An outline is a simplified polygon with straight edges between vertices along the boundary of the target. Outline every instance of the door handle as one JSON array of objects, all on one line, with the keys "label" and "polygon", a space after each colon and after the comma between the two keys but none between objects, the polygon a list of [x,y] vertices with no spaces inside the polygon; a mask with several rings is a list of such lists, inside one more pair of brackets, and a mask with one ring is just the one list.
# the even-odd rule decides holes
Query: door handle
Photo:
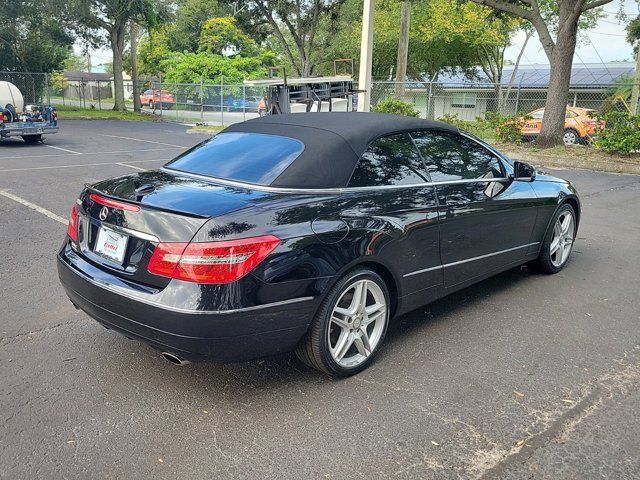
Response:
[{"label": "door handle", "polygon": [[458,207],[463,206],[469,203],[469,199],[466,197],[462,195],[451,195],[446,197],[446,204],[449,206]]}]

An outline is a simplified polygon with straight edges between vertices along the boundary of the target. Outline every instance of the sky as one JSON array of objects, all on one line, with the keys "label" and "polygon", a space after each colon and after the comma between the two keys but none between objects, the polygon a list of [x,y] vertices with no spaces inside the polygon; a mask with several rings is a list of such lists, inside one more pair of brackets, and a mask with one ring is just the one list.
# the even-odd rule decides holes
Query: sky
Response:
[{"label": "sky", "polygon": [[[625,22],[620,23],[616,17],[622,6],[624,12],[632,19],[639,14],[639,7],[635,0],[615,0],[603,7],[605,15],[593,29],[583,32],[584,41],[579,42],[574,59],[574,64],[611,62],[616,61],[633,61],[633,49],[626,41]],[[535,64],[549,64],[548,60],[536,34],[529,41],[521,61],[522,65]],[[525,34],[519,34],[513,40],[513,44],[505,53],[506,60],[515,61],[522,47],[525,38]]]},{"label": "sky", "polygon": [[[618,61],[633,61],[633,49],[626,41],[625,23],[618,20],[617,15],[621,8],[631,19],[640,13],[640,5],[634,0],[615,0],[604,6],[605,15],[593,29],[584,32],[583,39],[578,45],[574,59],[574,64],[588,64]],[[536,34],[529,41],[521,61],[521,65],[540,64],[548,64],[548,61]],[[515,61],[524,41],[525,34],[520,34],[513,38],[513,45],[507,49],[505,54],[506,60]],[[112,57],[109,49],[105,48],[92,51],[92,65],[110,62]],[[77,53],[83,51],[81,47],[76,46]]]}]

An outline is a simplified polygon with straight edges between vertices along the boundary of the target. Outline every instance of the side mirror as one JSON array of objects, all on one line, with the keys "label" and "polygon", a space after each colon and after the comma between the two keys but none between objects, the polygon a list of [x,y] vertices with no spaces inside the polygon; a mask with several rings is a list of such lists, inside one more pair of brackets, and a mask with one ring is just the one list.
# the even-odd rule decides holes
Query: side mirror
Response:
[{"label": "side mirror", "polygon": [[514,170],[513,179],[517,181],[533,182],[536,176],[536,172],[534,167],[524,162],[514,161]]}]

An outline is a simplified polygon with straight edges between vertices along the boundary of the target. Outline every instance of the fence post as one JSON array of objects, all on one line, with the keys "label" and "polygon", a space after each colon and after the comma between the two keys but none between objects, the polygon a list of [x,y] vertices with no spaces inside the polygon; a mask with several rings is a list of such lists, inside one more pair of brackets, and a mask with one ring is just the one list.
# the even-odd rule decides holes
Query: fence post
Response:
[{"label": "fence post", "polygon": [[518,115],[519,108],[519,104],[521,89],[521,82],[518,86],[516,98],[515,109],[514,115]]},{"label": "fence post", "polygon": [[99,110],[102,110],[101,103],[101,82],[102,81],[98,80],[98,98]]},{"label": "fence post", "polygon": [[224,95],[223,91],[224,87],[224,80],[222,76],[221,78],[220,88],[221,108],[221,126],[224,126]]},{"label": "fence post", "polygon": [[203,78],[201,75],[200,90],[200,104],[201,122],[204,122],[204,85]]},{"label": "fence post", "polygon": [[47,105],[50,105],[51,103],[50,92],[49,77],[48,73],[45,73],[45,83],[47,90]]},{"label": "fence post", "polygon": [[[162,93],[163,86],[162,79],[162,73],[160,73],[159,76],[160,96]],[[160,114],[161,120],[163,115],[162,111],[162,108],[160,108]],[[175,106],[177,109],[177,97],[176,100],[176,106]],[[153,89],[152,91],[152,99],[153,97]],[[154,110],[155,108],[155,101],[154,103]]]},{"label": "fence post", "polygon": [[431,119],[431,102],[432,92],[433,80],[431,80],[429,84],[428,95],[426,111],[426,119]]},{"label": "fence post", "polygon": [[246,86],[243,82],[243,121],[247,120],[246,119]]}]

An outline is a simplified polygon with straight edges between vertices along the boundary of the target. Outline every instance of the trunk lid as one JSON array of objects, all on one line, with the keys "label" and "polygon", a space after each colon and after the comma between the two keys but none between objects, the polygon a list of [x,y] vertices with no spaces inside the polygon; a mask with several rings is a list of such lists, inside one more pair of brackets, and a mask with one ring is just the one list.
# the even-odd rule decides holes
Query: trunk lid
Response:
[{"label": "trunk lid", "polygon": [[78,204],[79,221],[78,234],[79,253],[93,264],[123,279],[155,288],[163,288],[169,282],[168,278],[152,275],[147,270],[148,262],[158,242],[189,242],[209,218],[219,216],[245,207],[260,197],[261,193],[221,186],[164,170],[157,170],[128,175],[100,182],[86,188],[81,195]]}]

